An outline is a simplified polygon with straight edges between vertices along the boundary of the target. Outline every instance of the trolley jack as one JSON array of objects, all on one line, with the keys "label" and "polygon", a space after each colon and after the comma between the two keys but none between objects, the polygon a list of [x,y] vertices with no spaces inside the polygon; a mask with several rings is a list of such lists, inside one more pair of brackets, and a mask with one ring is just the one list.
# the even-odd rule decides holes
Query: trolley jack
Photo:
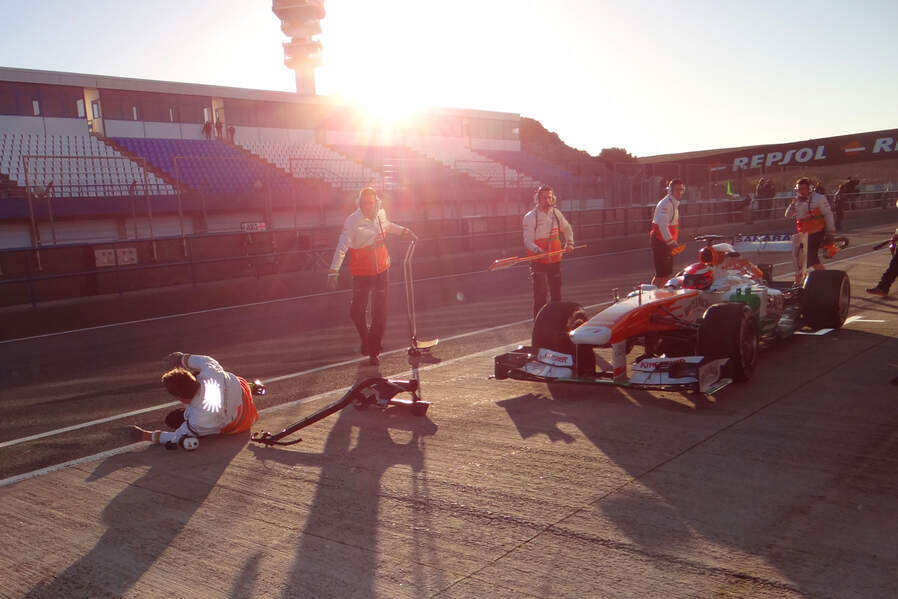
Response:
[{"label": "trolley jack", "polygon": [[[428,340],[418,340],[416,332],[416,319],[411,260],[416,241],[411,241],[403,262],[404,280],[407,304],[410,344],[407,354],[412,371],[412,378],[408,380],[387,379],[380,377],[370,377],[356,384],[337,401],[323,408],[275,434],[268,432],[254,432],[251,437],[252,441],[269,446],[278,445],[291,445],[301,442],[301,438],[289,441],[283,439],[318,421],[351,405],[360,410],[373,407],[385,410],[391,406],[407,407],[414,416],[425,416],[431,403],[422,400],[419,379],[419,368],[421,357],[429,353],[438,343],[438,339]],[[408,393],[411,398],[396,398],[401,393]]]}]

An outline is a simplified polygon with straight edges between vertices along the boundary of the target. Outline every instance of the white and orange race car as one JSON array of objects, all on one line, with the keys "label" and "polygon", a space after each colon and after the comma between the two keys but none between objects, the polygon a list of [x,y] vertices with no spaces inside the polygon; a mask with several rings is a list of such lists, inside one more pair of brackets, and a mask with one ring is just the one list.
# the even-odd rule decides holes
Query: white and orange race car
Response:
[{"label": "white and orange race car", "polygon": [[[800,285],[773,281],[771,265],[755,265],[743,256],[744,252],[791,251],[792,243],[788,235],[727,238],[715,234],[695,237],[706,245],[699,250],[699,259],[660,288],[644,284],[590,318],[577,302],[552,302],[541,310],[534,323],[531,345],[495,357],[494,378],[501,379],[574,382],[657,389],[675,389],[712,393],[735,381],[747,381],[755,370],[760,342],[785,339],[804,326],[819,330],[841,328],[850,306],[850,279],[842,270],[811,270]],[[611,370],[597,369],[595,348],[611,348]],[[635,346],[644,350],[632,363],[632,372],[628,372],[628,355]]]}]

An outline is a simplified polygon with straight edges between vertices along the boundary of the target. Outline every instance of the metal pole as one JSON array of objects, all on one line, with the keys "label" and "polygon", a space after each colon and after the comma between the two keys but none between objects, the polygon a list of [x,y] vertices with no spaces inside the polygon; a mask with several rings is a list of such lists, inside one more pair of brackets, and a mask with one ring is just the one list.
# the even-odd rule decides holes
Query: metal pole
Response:
[{"label": "metal pole", "polygon": [[[146,168],[144,168],[143,175],[144,181],[143,189],[144,197],[147,208],[149,234],[151,241],[152,253],[154,262],[158,262],[158,255],[156,239],[155,239],[153,227],[153,217],[149,191],[148,188],[148,181]],[[144,162],[144,167],[146,166],[145,160]]]},{"label": "metal pole", "polygon": [[45,187],[44,196],[47,202],[48,212],[48,216],[50,224],[52,244],[55,246],[57,243],[55,232],[55,223],[52,208],[52,194],[53,184],[51,180],[49,185]]},{"label": "metal pole", "polygon": [[34,252],[38,271],[42,270],[40,247],[40,233],[35,219],[33,203],[33,195],[29,181],[29,156],[23,156],[23,162],[26,186],[26,196],[28,200],[29,214],[31,223],[32,245]]},{"label": "metal pole", "polygon": [[173,161],[175,169],[176,179],[178,185],[177,190],[178,209],[179,221],[179,226],[182,244],[183,257],[187,257],[187,246],[183,223],[182,184],[180,178],[178,160],[180,158],[184,158],[181,156],[174,156]]}]

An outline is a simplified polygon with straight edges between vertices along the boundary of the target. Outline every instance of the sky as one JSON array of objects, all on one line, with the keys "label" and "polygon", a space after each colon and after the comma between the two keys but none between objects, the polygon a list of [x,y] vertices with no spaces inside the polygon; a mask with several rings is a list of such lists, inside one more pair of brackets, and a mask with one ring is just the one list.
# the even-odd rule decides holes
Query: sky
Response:
[{"label": "sky", "polygon": [[[523,0],[326,0],[327,16],[321,21],[324,64],[316,73],[318,94],[343,96],[394,116],[429,107],[471,108],[516,113],[536,119],[570,145],[596,155],[605,147],[619,147],[640,156],[793,141],[898,127],[898,48],[894,25],[898,20],[898,3],[893,0],[843,1],[783,1]],[[0,11],[7,26],[0,40],[0,66],[295,92],[294,74],[283,65],[284,34],[268,0],[98,0],[80,4],[67,0],[0,0]]]}]

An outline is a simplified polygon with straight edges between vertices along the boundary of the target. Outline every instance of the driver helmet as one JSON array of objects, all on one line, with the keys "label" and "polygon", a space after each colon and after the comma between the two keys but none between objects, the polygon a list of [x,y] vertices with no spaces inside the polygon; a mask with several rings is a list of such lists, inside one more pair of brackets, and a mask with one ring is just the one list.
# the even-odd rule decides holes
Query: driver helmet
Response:
[{"label": "driver helmet", "polygon": [[713,271],[712,267],[704,263],[695,263],[684,269],[683,288],[705,290],[710,288],[713,282]]}]

